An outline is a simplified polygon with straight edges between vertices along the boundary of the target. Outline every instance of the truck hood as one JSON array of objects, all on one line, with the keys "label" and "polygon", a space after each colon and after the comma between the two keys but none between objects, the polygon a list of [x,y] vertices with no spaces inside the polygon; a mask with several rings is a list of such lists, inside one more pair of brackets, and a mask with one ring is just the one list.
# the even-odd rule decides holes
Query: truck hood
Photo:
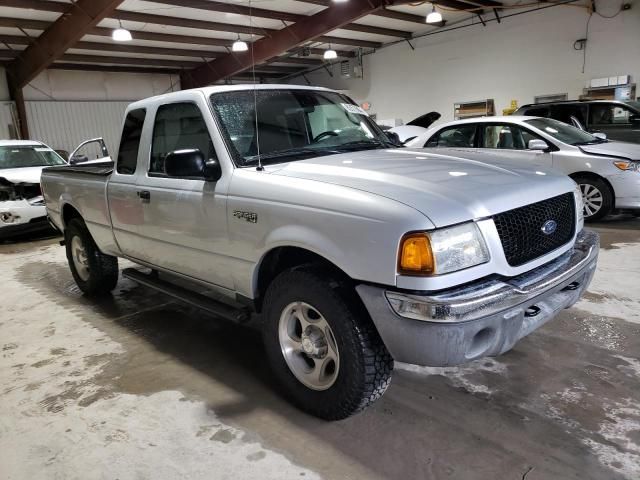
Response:
[{"label": "truck hood", "polygon": [[39,184],[42,171],[44,167],[26,167],[22,168],[0,169],[0,177],[1,177],[15,184],[22,183],[26,183]]},{"label": "truck hood", "polygon": [[632,160],[640,160],[640,144],[624,142],[610,141],[598,144],[580,146],[581,150],[586,153],[602,156],[623,157]]},{"label": "truck hood", "polygon": [[372,150],[328,156],[275,165],[267,168],[272,174],[317,181],[356,189],[395,200],[416,209],[429,218],[436,228],[489,216],[508,210],[539,201],[573,190],[575,184],[567,176],[539,168],[535,170],[520,167],[502,160],[491,160],[491,164],[478,160],[463,158],[468,152],[451,149],[438,149],[438,153],[424,149],[393,149],[389,150]]}]

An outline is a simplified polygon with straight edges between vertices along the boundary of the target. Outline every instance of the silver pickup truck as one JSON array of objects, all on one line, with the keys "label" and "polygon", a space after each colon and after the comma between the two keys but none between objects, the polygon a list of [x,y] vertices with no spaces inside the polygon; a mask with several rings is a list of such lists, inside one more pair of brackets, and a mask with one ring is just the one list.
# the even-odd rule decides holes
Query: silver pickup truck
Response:
[{"label": "silver pickup truck", "polygon": [[511,165],[492,165],[450,156],[400,148],[348,97],[327,89],[272,85],[220,86],[171,93],[131,104],[126,111],[116,162],[48,168],[42,174],[42,185],[49,218],[64,234],[69,267],[80,289],[89,295],[110,292],[118,283],[118,256],[142,266],[123,270],[124,276],[230,320],[258,325],[262,329],[266,355],[285,394],[301,409],[325,419],[342,419],[367,407],[384,393],[391,379],[394,361],[433,366],[454,365],[510,350],[516,342],[576,302],[587,287],[595,269],[599,247],[597,234],[583,229],[582,197],[573,180],[547,170],[529,170]]}]

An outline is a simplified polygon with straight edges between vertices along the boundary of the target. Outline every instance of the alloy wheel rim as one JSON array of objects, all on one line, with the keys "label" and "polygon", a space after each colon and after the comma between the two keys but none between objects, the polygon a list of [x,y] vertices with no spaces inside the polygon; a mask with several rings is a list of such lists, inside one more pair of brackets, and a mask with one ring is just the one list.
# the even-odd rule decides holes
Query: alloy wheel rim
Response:
[{"label": "alloy wheel rim", "polygon": [[322,314],[314,307],[304,302],[292,302],[283,309],[280,317],[278,331],[280,347],[287,365],[297,380],[310,389],[318,391],[326,390],[334,384],[338,376],[340,364],[340,356],[332,329]]},{"label": "alloy wheel rim", "polygon": [[89,265],[87,253],[82,241],[79,236],[73,236],[71,243],[71,247],[72,257],[76,271],[78,275],[83,281],[87,281],[89,278]]},{"label": "alloy wheel rim", "polygon": [[582,195],[584,208],[584,212],[585,216],[589,217],[594,215],[599,212],[603,205],[604,200],[602,192],[598,188],[591,184],[580,184],[580,187]]}]

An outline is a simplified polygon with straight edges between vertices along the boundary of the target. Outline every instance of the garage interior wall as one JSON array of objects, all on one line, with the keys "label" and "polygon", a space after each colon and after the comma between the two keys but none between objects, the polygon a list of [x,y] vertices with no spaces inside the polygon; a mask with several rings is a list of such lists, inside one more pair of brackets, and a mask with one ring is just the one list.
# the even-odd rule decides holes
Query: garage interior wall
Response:
[{"label": "garage interior wall", "polygon": [[[71,151],[81,142],[90,138],[103,137],[110,152],[114,154],[117,147],[124,110],[129,103],[140,99],[173,91],[180,90],[179,76],[162,74],[70,71],[60,70],[46,70],[23,89],[31,139],[43,141],[53,148]],[[6,73],[1,71],[2,75],[0,82],[0,100],[9,100],[9,94],[6,88]],[[3,124],[0,128],[0,137],[7,138],[8,131]],[[0,121],[4,122],[4,116],[0,110]]]},{"label": "garage interior wall", "polygon": [[[570,99],[578,98],[589,79],[630,73],[633,82],[640,83],[640,2],[634,1],[631,8],[608,20],[594,14],[589,24],[585,71],[583,75],[583,52],[574,50],[574,41],[585,37],[588,15],[586,10],[573,7],[554,7],[490,23],[466,28],[412,40],[414,51],[405,41],[364,57],[364,79],[350,79],[340,76],[339,64],[333,66],[333,78],[322,69],[306,75],[310,83],[348,91],[357,102],[368,101],[379,120],[401,118],[406,122],[428,111],[440,111],[443,121],[453,120],[453,103],[494,98],[497,115],[510,106],[512,98],[521,104],[533,102],[536,95],[567,93]],[[597,5],[602,15],[615,14],[620,7],[620,1],[598,1]],[[307,84],[299,76],[294,83]],[[504,16],[514,11],[503,11]]]}]

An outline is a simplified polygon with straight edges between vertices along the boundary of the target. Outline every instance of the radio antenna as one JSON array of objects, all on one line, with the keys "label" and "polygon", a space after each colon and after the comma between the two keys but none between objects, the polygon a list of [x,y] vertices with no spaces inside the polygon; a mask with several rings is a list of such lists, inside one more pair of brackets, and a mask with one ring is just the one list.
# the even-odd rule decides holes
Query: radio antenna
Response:
[{"label": "radio antenna", "polygon": [[257,158],[258,162],[257,171],[264,171],[261,161],[260,145],[258,116],[257,105],[257,88],[255,67],[254,46],[254,36],[252,10],[252,1],[248,0],[249,12],[250,31],[251,47],[251,55],[252,71],[253,83],[254,105],[255,128],[256,136]]}]

